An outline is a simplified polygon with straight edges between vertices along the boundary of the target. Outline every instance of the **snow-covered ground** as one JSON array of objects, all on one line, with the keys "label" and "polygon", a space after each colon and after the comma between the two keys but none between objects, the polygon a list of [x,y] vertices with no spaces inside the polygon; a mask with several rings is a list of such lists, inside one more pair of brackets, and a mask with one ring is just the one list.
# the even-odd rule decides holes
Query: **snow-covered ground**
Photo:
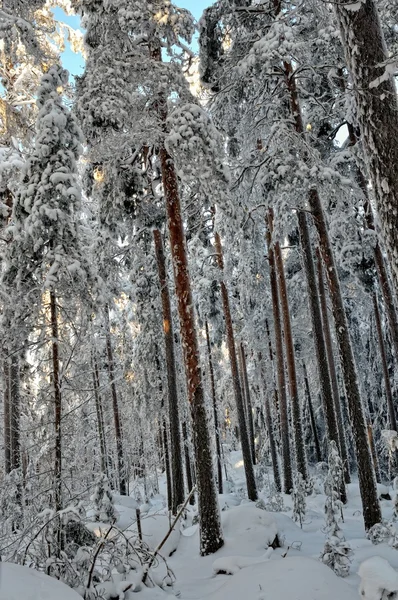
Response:
[{"label": "snow-covered ground", "polygon": [[[164,561],[152,572],[152,578],[158,585],[170,571],[176,576],[173,588],[136,586],[141,574],[132,572],[128,575],[114,574],[114,583],[104,585],[101,598],[108,600],[165,600],[173,593],[185,600],[352,600],[360,598],[360,583],[365,600],[382,600],[396,596],[390,595],[398,581],[398,551],[386,543],[374,545],[365,537],[358,486],[355,482],[348,486],[348,504],[343,508],[344,522],[340,523],[342,533],[353,550],[350,574],[345,579],[337,577],[331,569],[320,562],[319,557],[326,540],[324,509],[325,497],[322,493],[315,493],[307,499],[307,510],[302,529],[292,520],[292,497],[283,495],[285,509],[281,512],[272,512],[262,509],[268,503],[268,483],[260,495],[263,502],[262,508],[244,499],[242,492],[244,485],[243,463],[239,452],[231,452],[229,456],[229,470],[230,482],[226,482],[226,492],[219,497],[225,544],[215,555],[199,557],[199,530],[195,521],[196,507],[188,507],[186,518],[172,534],[161,552],[169,568],[168,573]],[[26,568],[3,564],[0,585],[0,600],[76,600],[79,596],[57,582]],[[165,506],[164,495],[161,494],[142,507],[142,535],[151,550],[155,549],[168,531],[170,521]],[[119,525],[127,536],[137,536],[135,499],[116,496],[115,500],[119,518]],[[382,500],[383,516],[390,520],[393,512],[393,500]],[[268,549],[277,536],[282,545],[273,550]],[[366,577],[362,585],[358,571],[364,561],[360,572]],[[396,493],[381,486],[380,492]],[[318,492],[322,490],[321,480],[315,487]]]}]

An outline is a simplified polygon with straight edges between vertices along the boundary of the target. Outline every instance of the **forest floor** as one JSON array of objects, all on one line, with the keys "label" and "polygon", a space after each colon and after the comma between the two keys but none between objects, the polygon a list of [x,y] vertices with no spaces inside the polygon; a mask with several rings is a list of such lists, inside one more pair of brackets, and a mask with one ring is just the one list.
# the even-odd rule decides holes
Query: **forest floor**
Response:
[{"label": "forest floor", "polygon": [[[324,507],[326,496],[322,493],[323,479],[321,475],[315,487],[317,492],[307,498],[307,509],[302,528],[292,520],[292,496],[282,495],[286,509],[281,512],[269,512],[256,508],[255,504],[241,499],[241,492],[245,487],[243,463],[241,453],[232,451],[229,457],[229,480],[225,486],[230,491],[219,496],[225,544],[215,555],[199,557],[199,538],[198,525],[190,525],[192,518],[189,513],[183,525],[181,535],[174,538],[164,554],[175,551],[166,559],[176,578],[174,589],[182,600],[338,600],[352,600],[360,598],[358,567],[364,560],[376,556],[386,558],[393,568],[398,569],[398,551],[386,543],[374,544],[366,538],[363,522],[361,501],[357,481],[347,485],[348,501],[343,510],[344,522],[340,523],[341,530],[352,549],[350,574],[345,578],[337,577],[332,570],[318,561],[326,540]],[[157,510],[155,505],[144,519],[144,539],[153,547],[161,538],[156,531],[156,517],[149,516]],[[274,550],[270,557],[266,556],[267,545],[274,538],[275,524],[283,546]],[[381,500],[384,519],[391,520],[393,511],[393,500]],[[141,592],[147,600],[156,600],[165,596],[154,589],[153,594],[148,590]],[[268,502],[267,488],[272,481],[268,481],[260,495],[264,503]],[[379,485],[379,494],[389,492],[392,498],[396,491]],[[224,569],[234,571],[234,574],[215,574],[215,570]],[[122,525],[126,525],[127,513],[122,516]],[[165,492],[165,483],[161,480],[161,492]],[[125,598],[137,598],[137,594],[131,594]]]},{"label": "forest floor", "polygon": [[[199,530],[195,522],[196,507],[190,507],[182,524],[171,535],[161,552],[175,579],[173,586],[163,589],[158,586],[123,593],[121,582],[127,577],[114,574],[114,582],[103,591],[99,598],[126,600],[165,600],[175,595],[184,600],[352,600],[360,598],[358,568],[364,560],[376,556],[387,559],[393,568],[398,570],[398,551],[386,543],[374,545],[365,535],[358,484],[354,482],[348,486],[348,501],[343,510],[344,522],[340,523],[341,530],[352,549],[350,574],[346,578],[337,577],[332,570],[318,560],[326,540],[324,508],[325,497],[322,491],[323,476],[318,477],[313,495],[307,498],[307,509],[302,528],[292,520],[292,497],[282,494],[285,507],[281,512],[269,512],[242,498],[245,484],[242,458],[240,452],[231,451],[229,455],[228,480],[225,484],[226,493],[219,496],[225,544],[217,553],[204,557],[199,556]],[[44,582],[33,580],[31,570],[25,582],[22,567],[0,563],[0,600],[78,600],[79,594],[53,580],[47,589]],[[160,477],[160,494],[141,507],[143,538],[152,550],[162,540],[169,527],[169,520],[165,506],[165,481]],[[136,486],[131,497],[115,496],[116,508],[119,514],[118,526],[125,531],[134,530],[136,517]],[[164,563],[160,561],[159,568],[151,571],[152,580],[160,584],[168,574]],[[391,521],[393,510],[393,500],[381,500],[383,517]],[[269,501],[270,474],[266,473],[264,489],[259,496],[266,505]],[[377,591],[365,596],[365,600],[382,600],[398,596],[383,595]],[[283,546],[267,552],[268,545],[274,540],[276,531]],[[380,485],[379,492],[385,494],[388,490],[392,497],[397,492]],[[52,588],[55,584],[63,587]]]}]

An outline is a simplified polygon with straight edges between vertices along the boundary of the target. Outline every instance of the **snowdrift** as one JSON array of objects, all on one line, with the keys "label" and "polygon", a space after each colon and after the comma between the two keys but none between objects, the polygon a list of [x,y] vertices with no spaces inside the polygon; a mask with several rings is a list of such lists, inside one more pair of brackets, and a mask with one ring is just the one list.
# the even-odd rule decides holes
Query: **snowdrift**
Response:
[{"label": "snowdrift", "polygon": [[207,598],[210,600],[240,600],[247,598],[258,600],[278,599],[299,600],[358,600],[358,591],[343,580],[335,575],[331,569],[314,559],[302,557],[279,558],[244,568],[231,577],[227,579],[225,584]]},{"label": "snowdrift", "polygon": [[64,584],[42,573],[30,568],[14,564],[0,562],[0,600],[82,600],[79,595]]}]

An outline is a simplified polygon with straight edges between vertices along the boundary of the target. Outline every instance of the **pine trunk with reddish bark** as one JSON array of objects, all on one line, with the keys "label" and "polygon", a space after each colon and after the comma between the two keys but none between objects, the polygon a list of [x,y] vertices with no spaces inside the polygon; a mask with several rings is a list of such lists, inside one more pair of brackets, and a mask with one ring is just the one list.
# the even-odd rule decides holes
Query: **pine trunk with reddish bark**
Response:
[{"label": "pine trunk with reddish bark", "polygon": [[280,429],[282,452],[284,489],[285,493],[290,494],[293,487],[291,456],[290,450],[289,429],[285,371],[283,348],[283,339],[277,276],[275,261],[274,250],[272,244],[272,220],[268,224],[267,235],[266,233],[267,242],[271,292],[274,325],[276,365],[278,389],[279,412],[280,418]]},{"label": "pine trunk with reddish bark", "polygon": [[[279,241],[274,241],[274,247],[275,263],[277,274],[280,303],[282,311],[284,336],[286,355],[286,361],[289,385],[293,428],[296,457],[296,464],[298,472],[302,475],[304,480],[308,479],[307,464],[304,443],[302,424],[302,418],[298,390],[297,378],[294,347],[290,317],[290,313],[284,269],[283,261]],[[273,224],[273,216],[271,208],[269,214],[269,226],[272,232]]]},{"label": "pine trunk with reddish bark", "polygon": [[184,490],[184,481],[180,432],[179,423],[179,413],[174,344],[174,338],[171,307],[167,278],[166,264],[162,240],[160,230],[154,229],[153,234],[157,262],[161,296],[163,316],[163,328],[165,348],[166,363],[168,390],[168,405],[170,428],[172,481],[173,490],[172,501],[172,513],[176,516],[179,505],[182,505],[185,499]]},{"label": "pine trunk with reddish bark", "polygon": [[381,511],[378,496],[374,470],[367,435],[365,418],[359,386],[357,371],[350,338],[347,319],[342,297],[339,280],[329,239],[328,231],[322,206],[317,189],[312,189],[309,193],[309,202],[319,240],[319,244],[329,288],[338,347],[346,395],[348,403],[357,459],[359,484],[363,508],[365,528],[368,529],[381,520]]},{"label": "pine trunk with reddish bark", "polygon": [[[171,157],[163,145],[159,150],[165,200],[176,293],[185,366],[188,395],[191,411],[193,427],[193,437],[196,467],[200,522],[200,549],[201,555],[206,555],[216,552],[224,543],[223,538],[213,470],[211,448],[207,418],[198,344],[190,279],[189,275],[187,255],[176,171]],[[166,117],[166,107],[160,113],[165,123]]]},{"label": "pine trunk with reddish bark", "polygon": [[346,483],[350,483],[351,479],[350,474],[348,453],[343,416],[338,383],[335,361],[334,356],[332,339],[330,330],[328,310],[324,282],[322,262],[318,247],[316,250],[317,261],[318,283],[319,296],[320,300],[322,316],[322,328],[326,345],[327,357],[332,386],[334,404],[339,436],[337,441],[344,468],[344,477]]},{"label": "pine trunk with reddish bark", "polygon": [[[254,474],[250,443],[244,405],[244,400],[239,376],[237,355],[231,314],[228,293],[225,282],[221,280],[220,284],[222,299],[230,364],[234,394],[236,404],[238,419],[239,433],[242,451],[246,480],[248,496],[250,500],[254,501],[258,498]],[[217,231],[215,234],[215,248],[217,256],[218,265],[222,273],[224,266],[221,240]]]},{"label": "pine trunk with reddish bark", "polygon": [[217,402],[215,384],[214,369],[208,323],[206,319],[205,324],[206,338],[208,355],[210,382],[213,410],[214,423],[217,459],[217,473],[218,491],[221,495],[223,492],[222,467],[221,444]]}]

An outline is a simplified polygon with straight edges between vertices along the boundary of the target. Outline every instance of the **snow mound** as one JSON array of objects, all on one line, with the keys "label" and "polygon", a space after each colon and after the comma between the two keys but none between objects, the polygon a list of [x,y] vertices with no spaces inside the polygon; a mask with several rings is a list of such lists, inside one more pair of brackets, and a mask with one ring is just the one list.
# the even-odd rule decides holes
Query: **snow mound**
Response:
[{"label": "snow mound", "polygon": [[62,583],[40,572],[30,568],[10,563],[6,563],[0,562],[0,600],[81,600],[81,596]]},{"label": "snow mound", "polygon": [[234,577],[230,579],[213,594],[209,596],[207,600],[241,600],[245,598],[253,600],[266,600],[273,599],[278,600],[358,600],[358,591],[343,580],[335,575],[332,570],[314,559],[302,557],[283,558],[263,562],[239,571]]},{"label": "snow mound", "polygon": [[126,496],[114,493],[112,493],[114,504],[117,504],[131,509],[135,509],[139,506],[137,501],[132,497],[130,496]]},{"label": "snow mound", "polygon": [[[151,515],[141,519],[141,526],[143,541],[149,546],[150,550],[155,550],[158,545],[164,538],[169,530],[170,525],[168,516],[163,515]],[[180,531],[180,525],[178,522],[159,553],[165,557],[169,556],[177,549],[181,534]],[[137,534],[137,526],[135,522],[128,529],[126,533],[129,533],[136,538]]]},{"label": "snow mound", "polygon": [[233,575],[242,569],[250,566],[268,561],[273,551],[272,548],[269,548],[266,553],[262,556],[256,558],[244,556],[234,556],[224,557],[217,559],[213,562],[213,571],[217,574],[221,573],[226,574]]},{"label": "snow mound", "polygon": [[387,595],[398,591],[398,574],[393,568],[387,560],[379,556],[375,556],[365,560],[360,566],[357,574],[361,577],[360,589],[360,593],[365,600],[377,600],[384,599]]},{"label": "snow mound", "polygon": [[240,544],[245,545],[249,541],[249,547],[260,549],[264,549],[273,544],[278,533],[278,527],[275,520],[274,514],[258,508],[253,504],[245,504],[232,508],[221,514],[222,525],[224,533],[225,539],[239,539]]}]

